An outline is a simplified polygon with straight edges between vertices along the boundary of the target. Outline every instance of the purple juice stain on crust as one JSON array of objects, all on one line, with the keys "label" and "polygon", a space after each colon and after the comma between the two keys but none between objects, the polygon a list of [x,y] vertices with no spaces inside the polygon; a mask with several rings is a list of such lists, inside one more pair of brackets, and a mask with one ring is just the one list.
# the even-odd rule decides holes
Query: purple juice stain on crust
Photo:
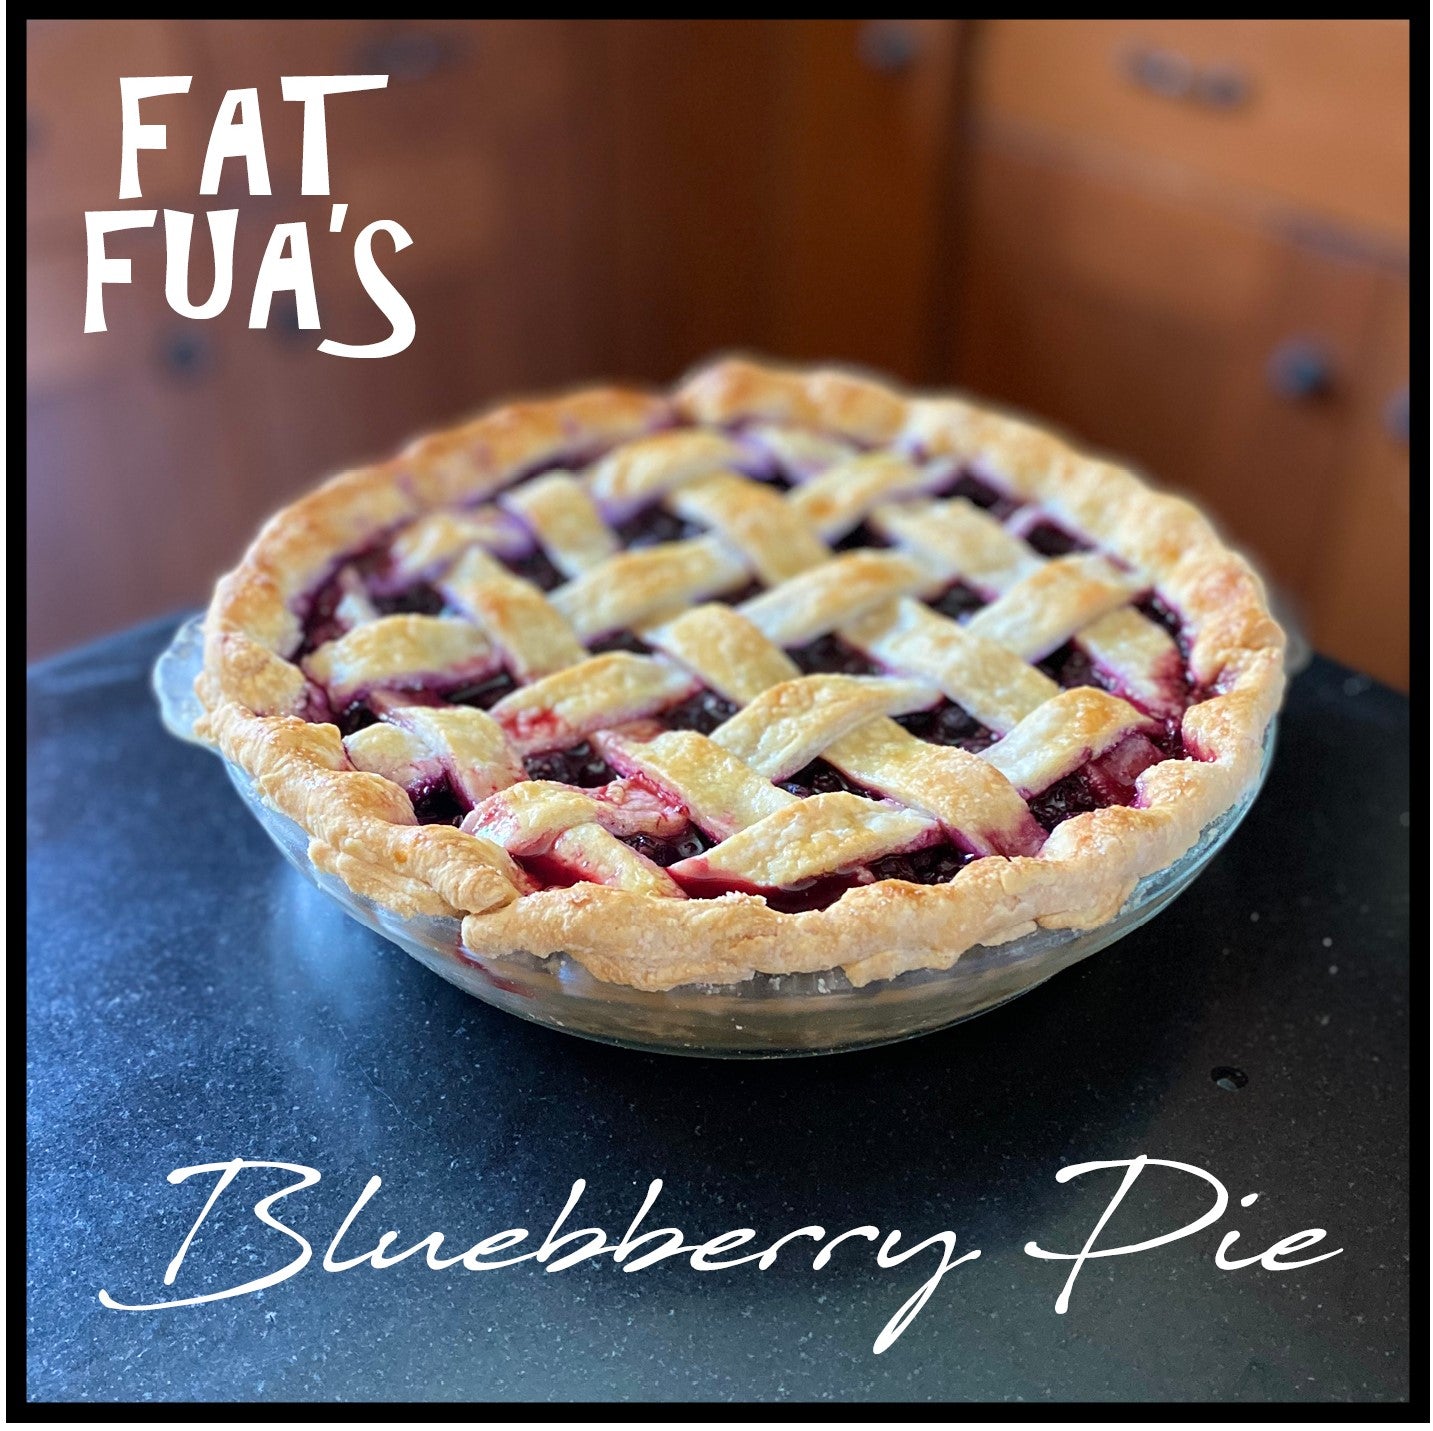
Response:
[{"label": "purple juice stain on crust", "polygon": [[957,580],[936,598],[928,603],[935,610],[955,621],[962,622],[969,616],[987,604],[980,594],[962,581]]},{"label": "purple juice stain on crust", "polygon": [[934,744],[956,746],[971,752],[977,752],[986,749],[998,739],[995,732],[986,727],[960,705],[954,702],[946,701],[933,709],[896,717],[897,722],[912,734]]},{"label": "purple juice stain on crust", "polygon": [[1091,545],[1049,520],[1041,520],[1024,533],[1024,541],[1042,555],[1051,558],[1092,550]]},{"label": "purple juice stain on crust", "polygon": [[681,860],[696,857],[712,847],[711,841],[694,825],[689,825],[686,829],[671,837],[666,838],[640,833],[623,838],[624,842],[636,851],[660,866],[665,868]]},{"label": "purple juice stain on crust", "polygon": [[998,520],[1004,521],[1022,505],[1018,500],[1003,492],[996,486],[968,471],[963,471],[956,478],[950,489],[950,496],[961,497],[986,510]]},{"label": "purple juice stain on crust", "polygon": [[585,741],[565,750],[529,755],[524,762],[526,773],[531,780],[555,781],[583,788],[592,788],[604,785],[617,778],[615,773],[589,743]]},{"label": "purple juice stain on crust", "polygon": [[937,884],[947,882],[975,857],[949,843],[941,843],[914,852],[887,856],[871,863],[868,868],[876,880],[897,879],[919,884]]},{"label": "purple juice stain on crust", "polygon": [[670,730],[689,730],[708,735],[736,714],[738,707],[715,692],[705,689],[659,713],[656,718]]},{"label": "purple juice stain on crust", "polygon": [[800,647],[790,649],[788,653],[804,674],[830,673],[859,675],[882,675],[880,668],[838,636],[830,634]]}]

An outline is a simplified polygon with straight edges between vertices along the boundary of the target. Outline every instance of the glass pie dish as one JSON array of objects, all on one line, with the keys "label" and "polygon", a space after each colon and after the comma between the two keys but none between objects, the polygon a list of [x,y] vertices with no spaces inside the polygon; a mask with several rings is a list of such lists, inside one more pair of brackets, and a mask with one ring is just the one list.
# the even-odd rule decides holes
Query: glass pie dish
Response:
[{"label": "glass pie dish", "polygon": [[[1039,930],[999,945],[971,947],[947,970],[916,970],[855,988],[838,969],[819,974],[759,976],[738,984],[691,984],[656,993],[599,980],[569,957],[493,956],[464,947],[459,918],[401,917],[312,865],[307,836],[297,824],[264,803],[247,774],[228,761],[223,762],[239,794],[288,861],[348,914],[472,996],[530,1021],[576,1035],[635,1049],[708,1057],[791,1057],[871,1047],[943,1029],[1000,1005],[1141,927],[1188,887],[1231,837],[1261,789],[1274,749],[1275,725],[1270,725],[1258,778],[1237,803],[1206,825],[1195,845],[1173,864],[1143,879],[1115,918],[1090,930]],[[184,622],[154,668],[153,681],[165,727],[177,738],[197,745],[192,726],[203,711],[192,689],[202,662],[201,620]]]}]

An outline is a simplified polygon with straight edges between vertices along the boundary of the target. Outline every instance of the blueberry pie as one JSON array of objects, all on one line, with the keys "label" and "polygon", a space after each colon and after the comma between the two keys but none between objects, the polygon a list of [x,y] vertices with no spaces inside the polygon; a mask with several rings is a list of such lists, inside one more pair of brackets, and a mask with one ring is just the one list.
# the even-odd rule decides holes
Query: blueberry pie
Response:
[{"label": "blueberry pie", "polygon": [[953,397],[906,396],[861,376],[719,361],[667,396],[604,388],[510,406],[416,443],[391,463],[341,475],[275,516],[216,591],[206,619],[199,732],[252,778],[262,798],[307,831],[313,864],[398,914],[460,916],[465,947],[480,956],[568,954],[601,979],[651,989],[840,967],[854,984],[954,962],[964,950],[1048,927],[1093,927],[1115,915],[1138,879],[1175,861],[1253,783],[1283,683],[1283,639],[1255,574],[1190,503],[1153,492],[1127,470],[1073,450],[1048,432]]}]

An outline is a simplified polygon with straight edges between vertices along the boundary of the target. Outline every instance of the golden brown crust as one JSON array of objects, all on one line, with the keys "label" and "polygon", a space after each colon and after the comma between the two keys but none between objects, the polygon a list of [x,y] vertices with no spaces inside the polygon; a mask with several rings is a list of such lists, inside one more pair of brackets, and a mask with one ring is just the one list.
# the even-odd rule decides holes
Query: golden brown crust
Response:
[{"label": "golden brown crust", "polygon": [[[215,593],[206,621],[205,665],[196,687],[206,710],[198,731],[252,778],[264,799],[308,831],[314,864],[401,914],[462,914],[465,942],[483,955],[568,953],[600,978],[648,989],[842,967],[857,984],[922,967],[947,968],[971,945],[1003,942],[1036,928],[1089,927],[1113,917],[1140,878],[1172,863],[1256,780],[1267,726],[1282,696],[1284,643],[1257,576],[1190,503],[1152,491],[1125,469],[1080,453],[1046,431],[954,397],[904,397],[878,382],[840,372],[802,372],[725,360],[696,373],[671,399],[601,388],[545,402],[514,404],[413,445],[395,462],[338,477],[272,518]],[[305,722],[311,695],[302,670],[288,659],[302,635],[294,606],[342,554],[374,542],[407,520],[495,494],[535,465],[591,454],[659,427],[674,409],[691,421],[788,424],[867,445],[901,441],[932,457],[957,455],[1127,562],[1178,609],[1191,640],[1187,665],[1208,695],[1183,712],[1183,738],[1194,760],[1159,762],[1139,777],[1137,804],[1102,809],[1064,821],[1035,854],[979,858],[941,886],[887,880],[853,889],[827,908],[792,914],[775,911],[757,894],[681,900],[653,875],[646,890],[589,884],[538,891],[506,851],[491,840],[443,825],[418,825],[403,788],[351,764],[335,726]],[[650,613],[670,625],[649,633],[656,648],[680,651],[688,630],[722,670],[727,645],[765,663],[742,700],[796,673],[759,641],[751,613],[784,639],[803,628],[802,611],[757,599],[743,616],[720,620],[674,611]],[[894,641],[900,606],[920,584],[897,555],[842,559],[871,578],[872,600],[850,598],[854,630]],[[628,848],[595,822],[574,826],[575,838],[615,860]],[[720,478],[691,488],[692,508],[739,499]],[[711,445],[678,480],[698,484],[722,463]],[[944,669],[953,680],[975,657],[951,650]],[[596,549],[588,572],[627,560]],[[1111,644],[1150,644],[1114,625]],[[613,469],[617,489],[650,477]],[[579,631],[597,629],[598,619],[573,609]],[[1101,705],[1102,732],[1119,724]],[[693,578],[694,602],[710,587]]]}]

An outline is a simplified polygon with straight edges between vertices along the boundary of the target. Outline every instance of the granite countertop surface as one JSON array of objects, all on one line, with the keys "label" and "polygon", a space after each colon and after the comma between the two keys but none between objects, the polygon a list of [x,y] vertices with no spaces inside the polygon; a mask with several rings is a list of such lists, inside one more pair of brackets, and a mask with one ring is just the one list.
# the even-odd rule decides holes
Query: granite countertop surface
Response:
[{"label": "granite countertop surface", "polygon": [[[147,684],[174,621],[139,628],[32,668],[28,683],[27,1392],[33,1401],[324,1400],[1402,1401],[1410,1396],[1408,1183],[1409,736],[1407,700],[1321,658],[1293,681],[1267,788],[1235,837],[1187,893],[1148,925],[1023,997],[962,1026],[885,1049],[788,1062],[718,1062],[621,1051],[529,1025],[469,998],[348,918],[283,862],[207,753],[165,735]],[[516,1226],[541,1241],[579,1178],[586,1186],[563,1231],[596,1226],[618,1241],[656,1178],[664,1184],[641,1229],[680,1228],[688,1245],[750,1227],[756,1252],[800,1228],[902,1230],[901,1252],[945,1229],[957,1236],[884,1268],[864,1234],[843,1241],[818,1271],[812,1235],[782,1245],[771,1264],[702,1272],[676,1257],[630,1273],[606,1254],[554,1273],[537,1264],[432,1269],[423,1258],[325,1271],[324,1251],[372,1176],[383,1181],[346,1230],[336,1261],[370,1252],[388,1230],[390,1256],[441,1230],[445,1257]],[[1025,1245],[1077,1253],[1115,1193],[1120,1166],[1057,1182],[1062,1167],[1146,1156],[1212,1174],[1229,1190],[1228,1210],[1208,1227],[1151,1249],[1084,1263],[1064,1315],[1055,1306],[1073,1264],[1030,1256]],[[1153,1164],[1142,1171],[1096,1246],[1131,1246],[1198,1220],[1215,1195],[1203,1176]],[[170,1172],[237,1159],[315,1169],[322,1179],[269,1205],[284,1233],[257,1220],[254,1204],[302,1175],[247,1167],[217,1196],[168,1286],[164,1274],[218,1183],[217,1169],[169,1183]],[[1293,1271],[1216,1267],[1220,1239],[1237,1229],[1230,1258],[1250,1257],[1308,1227],[1329,1237],[1286,1260],[1339,1254]],[[939,1263],[979,1248],[980,1258],[951,1265],[897,1341],[876,1355],[875,1338]],[[292,1275],[245,1294],[192,1303],[282,1270],[303,1242],[312,1260]],[[186,1299],[191,1305],[133,1312],[103,1306],[99,1291],[125,1306]]]}]

